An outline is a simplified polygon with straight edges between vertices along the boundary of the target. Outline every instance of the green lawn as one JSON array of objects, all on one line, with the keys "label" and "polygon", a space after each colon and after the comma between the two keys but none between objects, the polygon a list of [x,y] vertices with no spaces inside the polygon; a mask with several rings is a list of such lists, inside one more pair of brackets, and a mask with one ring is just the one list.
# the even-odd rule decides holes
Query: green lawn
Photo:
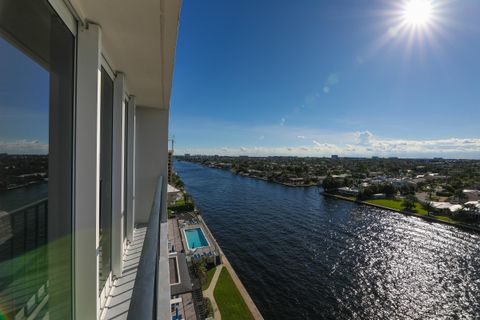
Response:
[{"label": "green lawn", "polygon": [[185,203],[183,196],[181,199],[175,201],[175,206],[177,206],[184,205]]},{"label": "green lawn", "polygon": [[221,272],[218,281],[214,290],[214,297],[221,314],[222,320],[244,320],[254,319],[242,297],[225,266]]},{"label": "green lawn", "polygon": [[[366,202],[383,206],[398,210],[403,210],[402,206],[402,202],[401,200],[379,199],[376,199],[372,200],[367,200]],[[452,223],[456,223],[456,221],[447,216],[441,215],[437,215],[431,214],[430,216],[439,220],[440,220]],[[416,202],[415,209],[416,207],[416,211],[415,213],[422,215],[427,215],[427,211],[421,207],[423,206],[418,202]]]},{"label": "green lawn", "polygon": [[209,286],[214,275],[216,270],[216,267],[213,268],[207,271],[207,278],[206,282],[202,284],[202,290],[206,290]]},{"label": "green lawn", "polygon": [[[403,210],[402,204],[402,200],[382,199],[375,199],[371,200],[367,200],[366,202],[398,210]],[[415,213],[422,215],[427,215],[427,211],[421,207],[423,206],[418,202],[415,202]]]}]

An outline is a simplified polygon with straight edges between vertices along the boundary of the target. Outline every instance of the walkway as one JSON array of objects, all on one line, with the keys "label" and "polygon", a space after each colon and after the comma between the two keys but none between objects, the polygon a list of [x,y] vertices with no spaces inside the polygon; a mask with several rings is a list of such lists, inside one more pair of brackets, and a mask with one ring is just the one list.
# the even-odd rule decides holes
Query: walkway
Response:
[{"label": "walkway", "polygon": [[253,316],[255,320],[262,320],[264,319],[250,296],[237,275],[230,263],[222,251],[222,261],[226,268],[229,272],[233,281],[236,285],[236,286]]},{"label": "walkway", "polygon": [[107,300],[104,315],[101,319],[108,320],[114,319],[119,320],[127,319],[128,311],[136,276],[138,266],[142,250],[144,240],[147,228],[143,227],[134,230],[134,241],[126,249],[123,261],[123,265],[122,276],[116,279]]},{"label": "walkway", "polygon": [[214,319],[217,320],[221,320],[221,315],[217,304],[216,303],[214,296],[214,290],[221,272],[223,265],[217,265],[215,273],[208,288],[204,291],[203,290],[203,295],[204,297],[209,299],[212,305],[212,306],[214,313]]}]

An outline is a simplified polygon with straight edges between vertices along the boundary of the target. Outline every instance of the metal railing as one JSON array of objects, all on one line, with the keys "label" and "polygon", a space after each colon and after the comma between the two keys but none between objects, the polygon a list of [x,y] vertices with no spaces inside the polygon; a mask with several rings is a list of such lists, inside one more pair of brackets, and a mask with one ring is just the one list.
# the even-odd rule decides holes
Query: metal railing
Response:
[{"label": "metal railing", "polygon": [[0,238],[2,241],[2,245],[0,245],[0,261],[13,258],[26,252],[34,249],[42,245],[46,244],[47,240],[48,225],[48,198],[45,198],[29,204],[6,213],[0,217]]},{"label": "metal railing", "polygon": [[161,244],[160,243],[160,226],[162,218],[162,201],[163,177],[160,177],[157,182],[156,189],[143,246],[138,268],[127,318],[128,320],[145,319],[157,319],[157,304],[158,296],[157,292],[159,283],[158,274]]},{"label": "metal railing", "polygon": [[44,269],[48,262],[45,247],[48,240],[48,198],[44,198],[13,210],[0,213],[0,260],[2,281],[0,283],[0,291],[8,293],[1,298],[3,312],[8,319],[25,319],[44,307],[43,301],[48,294],[48,276]]}]

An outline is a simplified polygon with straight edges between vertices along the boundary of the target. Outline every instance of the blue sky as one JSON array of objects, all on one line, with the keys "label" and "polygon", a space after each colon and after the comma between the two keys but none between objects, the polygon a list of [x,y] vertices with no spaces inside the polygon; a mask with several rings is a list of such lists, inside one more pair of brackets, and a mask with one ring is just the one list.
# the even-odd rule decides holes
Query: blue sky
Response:
[{"label": "blue sky", "polygon": [[404,1],[366,0],[321,1],[315,0],[286,1],[282,0],[202,1],[185,0],[182,7],[172,96],[170,133],[177,140],[177,153],[243,154],[256,155],[365,155],[429,157],[433,156],[480,158],[480,92],[479,87],[480,57],[480,2],[471,0],[431,0],[432,17],[427,24],[420,26],[404,25]]},{"label": "blue sky", "polygon": [[48,150],[48,139],[49,77],[48,72],[20,51],[0,37],[0,153],[21,153],[46,154]]},{"label": "blue sky", "polygon": [[[181,14],[171,106],[170,136],[175,136],[178,154],[189,153],[241,155],[278,155],[327,156],[334,154],[349,156],[455,157],[480,159],[480,91],[479,87],[480,57],[480,0],[304,0],[293,1],[279,0],[208,0],[204,1],[184,0]],[[46,153],[48,149],[48,72],[0,37],[0,152],[19,153]],[[404,12],[409,1],[431,1],[432,19],[422,26],[405,25]]]}]

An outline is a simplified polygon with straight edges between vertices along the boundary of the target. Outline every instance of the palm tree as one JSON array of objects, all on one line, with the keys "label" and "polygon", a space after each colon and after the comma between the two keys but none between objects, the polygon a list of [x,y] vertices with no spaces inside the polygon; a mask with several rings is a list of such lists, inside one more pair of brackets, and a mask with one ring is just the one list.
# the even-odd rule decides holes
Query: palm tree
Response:
[{"label": "palm tree", "polygon": [[430,215],[430,212],[434,210],[434,208],[432,204],[432,202],[428,201],[422,203],[422,208],[427,211],[427,215]]},{"label": "palm tree", "polygon": [[468,198],[463,191],[463,189],[456,189],[454,193],[454,195],[457,199],[459,203],[461,203],[463,199],[464,200],[468,199]]},{"label": "palm tree", "polygon": [[406,211],[413,212],[413,209],[414,211],[417,200],[417,199],[415,196],[411,195],[407,195],[403,201],[402,204],[403,209]]}]

